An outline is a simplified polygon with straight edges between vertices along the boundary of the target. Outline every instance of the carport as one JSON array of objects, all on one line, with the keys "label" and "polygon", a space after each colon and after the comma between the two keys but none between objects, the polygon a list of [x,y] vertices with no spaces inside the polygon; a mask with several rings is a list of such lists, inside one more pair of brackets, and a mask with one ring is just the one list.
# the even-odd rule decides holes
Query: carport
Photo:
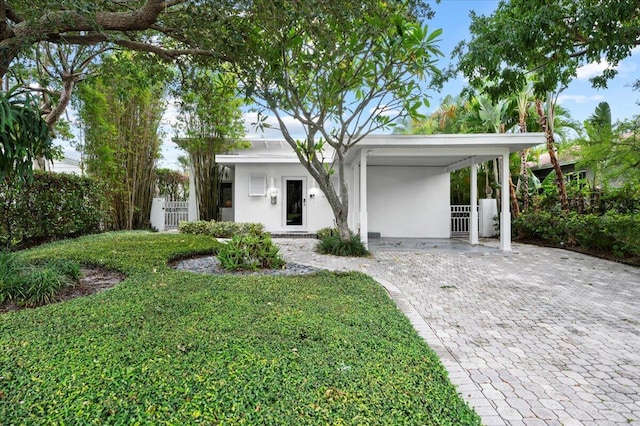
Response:
[{"label": "carport", "polygon": [[[371,196],[377,193],[368,190],[371,167],[389,168],[396,174],[414,167],[431,170],[436,174],[446,174],[467,167],[471,169],[471,215],[469,241],[472,245],[478,244],[477,181],[477,165],[497,158],[501,159],[501,188],[509,188],[509,154],[544,143],[544,133],[507,133],[501,134],[422,135],[369,135],[356,145],[347,155],[346,161],[353,169],[354,200],[356,205],[354,212],[353,221],[360,233],[363,243],[368,244]],[[502,190],[501,195],[500,226],[500,250],[511,251],[511,230],[510,197],[508,190]],[[409,203],[414,195],[411,190],[396,186],[393,190]],[[388,208],[392,210],[392,206],[382,206],[377,202],[377,209]],[[416,218],[421,212],[415,212]],[[381,213],[377,210],[373,215]]]}]

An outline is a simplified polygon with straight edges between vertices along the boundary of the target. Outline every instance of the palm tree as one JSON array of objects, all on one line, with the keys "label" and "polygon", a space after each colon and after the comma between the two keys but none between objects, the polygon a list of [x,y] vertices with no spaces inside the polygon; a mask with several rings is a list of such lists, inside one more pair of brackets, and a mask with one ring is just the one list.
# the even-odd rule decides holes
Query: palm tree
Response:
[{"label": "palm tree", "polygon": [[578,141],[581,147],[581,157],[580,164],[589,168],[592,173],[592,181],[590,186],[595,189],[599,183],[598,180],[607,162],[607,147],[610,146],[615,136],[611,116],[611,112],[609,104],[605,102],[601,102],[597,106],[594,112],[584,123],[586,138],[583,138]]},{"label": "palm tree", "polygon": [[539,123],[542,130],[545,134],[546,145],[552,165],[556,174],[556,183],[558,188],[559,198],[562,210],[566,212],[569,208],[568,198],[563,175],[556,153],[556,143],[554,133],[554,123],[555,101],[549,94],[547,102],[548,114],[545,110],[542,100],[536,99],[534,103],[539,119]]}]

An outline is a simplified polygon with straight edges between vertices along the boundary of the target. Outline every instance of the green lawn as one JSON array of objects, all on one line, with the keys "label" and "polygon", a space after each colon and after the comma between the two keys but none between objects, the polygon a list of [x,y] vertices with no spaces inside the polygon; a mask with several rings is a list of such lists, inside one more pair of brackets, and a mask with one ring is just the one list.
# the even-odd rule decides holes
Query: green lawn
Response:
[{"label": "green lawn", "polygon": [[27,260],[65,258],[116,269],[129,275],[125,281],[106,293],[14,313],[0,314],[0,424],[296,424],[414,424],[455,425],[480,424],[479,418],[458,396],[437,358],[382,289],[366,275],[325,273],[301,277],[207,276],[168,269],[167,260],[178,255],[215,251],[215,242],[206,236],[129,232],[104,234],[51,244],[20,253]]}]

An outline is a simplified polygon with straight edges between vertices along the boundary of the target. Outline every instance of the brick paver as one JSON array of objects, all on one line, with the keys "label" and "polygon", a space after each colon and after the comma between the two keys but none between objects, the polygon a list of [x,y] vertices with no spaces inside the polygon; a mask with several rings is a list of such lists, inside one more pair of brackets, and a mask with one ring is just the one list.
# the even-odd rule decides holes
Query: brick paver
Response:
[{"label": "brick paver", "polygon": [[451,250],[375,251],[372,258],[350,259],[321,255],[313,252],[314,240],[276,240],[287,260],[334,270],[357,270],[367,273],[387,287],[397,304],[410,318],[420,333],[438,354],[462,396],[474,407],[487,425],[515,424],[536,425],[634,424],[640,421],[640,269],[571,252],[514,243],[512,253],[503,253],[492,250],[468,252]]}]

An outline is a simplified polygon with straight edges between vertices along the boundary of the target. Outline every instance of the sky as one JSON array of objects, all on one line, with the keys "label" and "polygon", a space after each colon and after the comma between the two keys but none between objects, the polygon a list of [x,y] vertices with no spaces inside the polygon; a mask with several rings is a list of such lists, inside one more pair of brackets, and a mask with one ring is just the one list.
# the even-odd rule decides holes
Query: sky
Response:
[{"label": "sky", "polygon": [[[640,77],[640,49],[636,48],[632,56],[622,61],[618,68],[619,73],[614,80],[610,81],[606,90],[593,89],[588,79],[598,74],[606,67],[606,63],[595,63],[580,68],[576,79],[561,93],[558,102],[569,110],[574,120],[581,122],[587,119],[594,111],[598,103],[605,101],[609,103],[614,121],[629,118],[640,113],[640,106],[635,102],[640,101],[640,92],[632,91],[629,85]],[[443,33],[438,44],[444,55],[439,64],[443,69],[449,64],[451,52],[461,40],[469,39],[469,12],[473,10],[480,15],[489,15],[498,5],[498,0],[442,0],[439,4],[431,3],[436,16],[428,22],[430,29],[443,28]],[[170,101],[162,126],[165,134],[159,166],[178,169],[177,157],[186,154],[170,140],[175,134],[174,128],[176,112]],[[465,86],[465,80],[460,77],[446,83],[441,92],[432,94],[430,112],[434,110],[446,95],[458,95]],[[255,121],[256,113],[246,112],[245,117],[246,138],[282,138],[278,130],[271,129],[259,134],[250,124]],[[302,128],[291,118],[289,131],[294,135],[304,135]],[[78,152],[68,151],[67,156],[78,159]]]}]

